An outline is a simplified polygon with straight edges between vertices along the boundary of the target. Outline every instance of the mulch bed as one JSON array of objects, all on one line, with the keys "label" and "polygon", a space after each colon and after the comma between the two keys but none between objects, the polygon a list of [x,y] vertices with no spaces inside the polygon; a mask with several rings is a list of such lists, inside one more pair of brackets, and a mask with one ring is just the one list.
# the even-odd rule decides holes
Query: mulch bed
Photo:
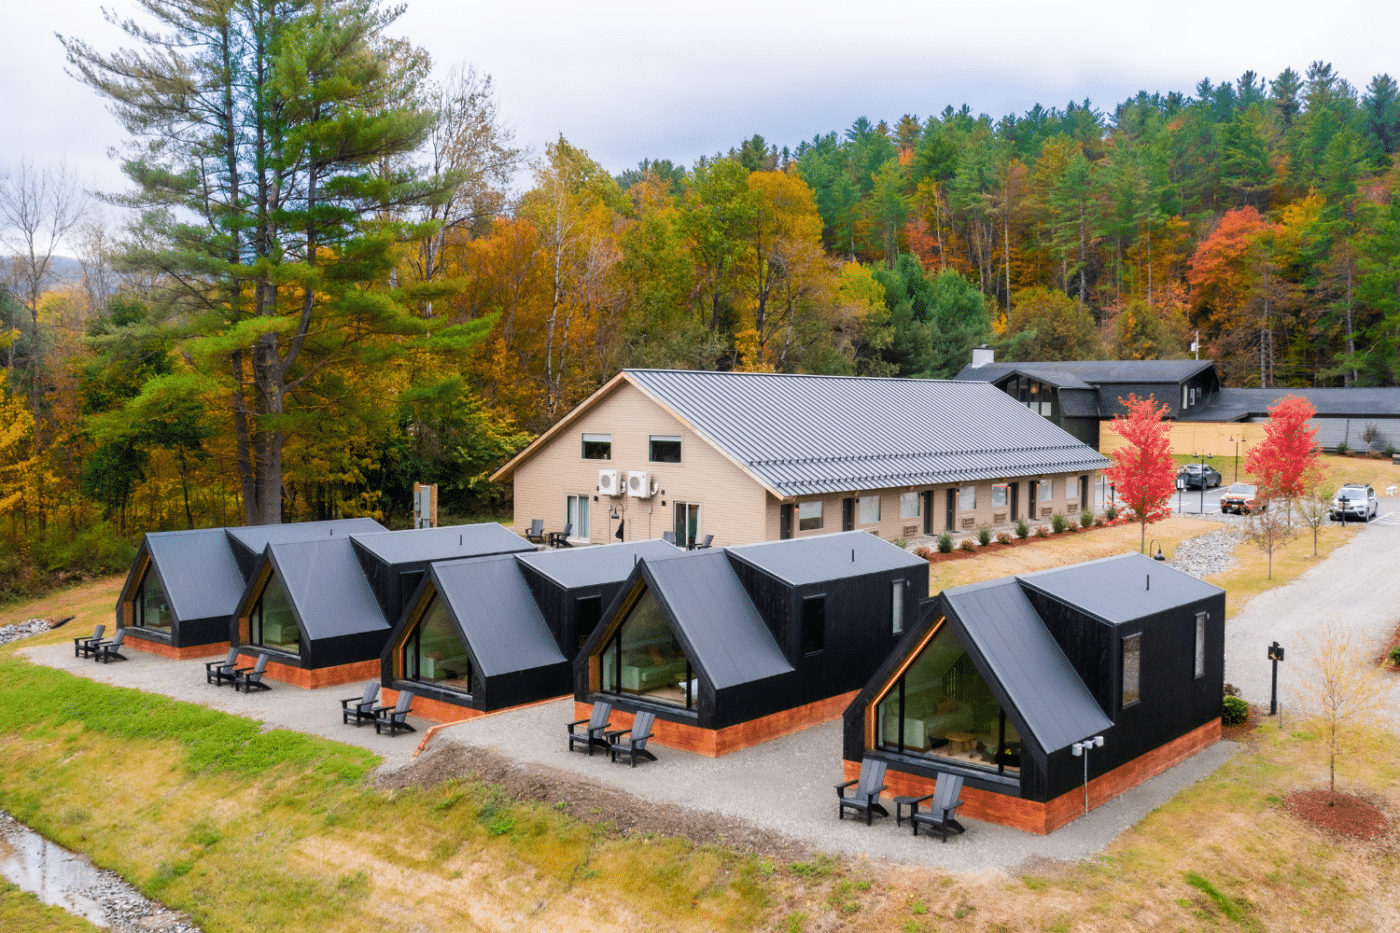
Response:
[{"label": "mulch bed", "polygon": [[1362,798],[1344,793],[1333,793],[1325,789],[1295,791],[1284,798],[1284,805],[1290,814],[1311,824],[1338,834],[1366,840],[1379,838],[1388,832],[1389,821],[1382,811]]},{"label": "mulch bed", "polygon": [[1267,717],[1266,711],[1251,704],[1246,721],[1242,723],[1231,725],[1222,724],[1222,739],[1228,741],[1243,741],[1248,735],[1259,727]]},{"label": "mulch bed", "polygon": [[[1057,535],[1053,531],[1045,535],[1033,534],[1024,539],[1013,536],[1011,541],[1003,543],[994,540],[987,545],[977,545],[973,551],[963,550],[956,546],[949,553],[939,553],[933,543],[919,549],[929,551],[925,558],[931,564],[968,559],[987,553],[991,553],[1051,539],[1089,532],[1122,523],[1120,519],[1112,523],[1084,528],[1076,523]],[[1042,527],[1051,528],[1047,524]]]}]

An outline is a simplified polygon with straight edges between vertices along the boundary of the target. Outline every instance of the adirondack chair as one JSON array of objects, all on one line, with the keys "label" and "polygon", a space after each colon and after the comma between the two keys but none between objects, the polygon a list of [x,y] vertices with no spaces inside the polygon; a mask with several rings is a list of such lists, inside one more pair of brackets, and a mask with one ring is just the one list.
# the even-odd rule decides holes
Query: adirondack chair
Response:
[{"label": "adirondack chair", "polygon": [[[591,757],[595,747],[609,748],[609,743],[605,734],[607,730],[611,713],[611,703],[600,701],[594,703],[590,719],[567,723],[569,750],[572,751],[582,745]],[[587,725],[586,732],[579,733],[574,730],[581,725]]]},{"label": "adirondack chair", "polygon": [[119,650],[124,640],[126,628],[119,628],[112,639],[98,642],[93,645],[94,660],[107,663],[114,659],[123,661],[127,659]]},{"label": "adirondack chair", "polygon": [[[965,833],[965,827],[955,819],[956,808],[963,802],[959,797],[964,777],[940,771],[933,793],[916,799],[912,803],[913,810],[910,818],[913,825],[913,834],[918,835],[920,825],[940,829],[942,833],[942,840],[946,844],[949,829],[960,834]],[[925,801],[931,801],[927,810],[920,813],[919,804]]]},{"label": "adirondack chair", "polygon": [[540,544],[546,544],[546,539],[544,528],[544,521],[541,519],[533,519],[528,530],[524,535],[527,540],[533,543]]},{"label": "adirondack chair", "polygon": [[90,657],[94,643],[101,641],[105,632],[106,624],[97,624],[91,636],[73,637],[75,657]]},{"label": "adirondack chair", "polygon": [[711,547],[714,538],[714,534],[707,534],[702,541],[692,544],[689,549],[707,549]]},{"label": "adirondack chair", "polygon": [[677,542],[674,530],[662,531],[662,539],[664,542],[675,546]]},{"label": "adirondack chair", "polygon": [[631,767],[635,768],[637,757],[641,756],[648,760],[655,761],[655,755],[646,749],[646,744],[652,736],[652,728],[655,717],[654,713],[644,711],[636,714],[632,729],[606,732],[611,759],[615,764],[620,754],[628,756]]},{"label": "adirondack chair", "polygon": [[237,667],[239,652],[239,648],[231,647],[225,660],[206,662],[206,682],[220,685],[225,681],[234,683],[234,672]]},{"label": "adirondack chair", "polygon": [[[844,810],[849,809],[865,812],[867,825],[871,824],[872,814],[877,813],[882,816],[888,816],[888,812],[879,802],[881,792],[885,790],[884,779],[886,771],[886,763],[868,758],[863,760],[859,779],[836,785],[839,800],[838,807],[838,819],[844,819]],[[852,797],[847,797],[845,791],[853,785],[858,785]]]},{"label": "adirondack chair", "polygon": [[357,729],[364,721],[373,721],[375,717],[374,709],[380,686],[378,682],[371,681],[367,684],[361,696],[341,699],[343,724],[348,724],[353,716]]},{"label": "adirondack chair", "polygon": [[250,692],[253,687],[269,691],[270,686],[262,681],[269,659],[269,655],[260,655],[254,667],[234,669],[234,685],[237,692],[240,688],[245,692]]},{"label": "adirondack chair", "polygon": [[549,545],[554,548],[573,547],[568,538],[573,534],[573,523],[567,523],[562,532],[553,532],[549,533]]},{"label": "adirondack chair", "polygon": [[391,737],[395,735],[397,730],[412,732],[416,731],[415,727],[405,721],[415,695],[410,691],[400,691],[395,707],[381,707],[374,710],[375,716],[374,720],[377,734],[381,733],[382,728],[388,728]]}]

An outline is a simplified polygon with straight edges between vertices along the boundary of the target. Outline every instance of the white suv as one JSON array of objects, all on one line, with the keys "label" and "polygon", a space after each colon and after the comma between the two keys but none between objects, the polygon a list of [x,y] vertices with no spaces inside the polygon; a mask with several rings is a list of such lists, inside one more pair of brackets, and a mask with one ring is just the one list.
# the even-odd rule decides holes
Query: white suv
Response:
[{"label": "white suv", "polygon": [[1348,484],[1341,487],[1332,502],[1330,516],[1334,520],[1344,521],[1355,520],[1367,522],[1378,514],[1378,501],[1374,488],[1367,484]]}]

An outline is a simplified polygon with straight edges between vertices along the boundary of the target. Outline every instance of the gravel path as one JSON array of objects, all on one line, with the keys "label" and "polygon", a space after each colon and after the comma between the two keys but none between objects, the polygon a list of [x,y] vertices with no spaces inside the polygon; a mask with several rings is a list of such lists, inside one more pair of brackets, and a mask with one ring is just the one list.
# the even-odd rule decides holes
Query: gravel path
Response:
[{"label": "gravel path", "polygon": [[1198,578],[1204,578],[1230,569],[1235,563],[1234,550],[1247,534],[1245,528],[1232,526],[1195,537],[1182,542],[1168,561],[1168,565]]},{"label": "gravel path", "polygon": [[[1330,557],[1289,584],[1257,595],[1226,626],[1225,679],[1240,689],[1244,697],[1254,704],[1268,704],[1270,694],[1271,665],[1266,656],[1267,645],[1276,640],[1288,651],[1280,670],[1280,693],[1286,707],[1292,706],[1295,693],[1290,687],[1294,671],[1304,664],[1304,640],[1317,624],[1333,616],[1352,628],[1376,657],[1383,651],[1400,617],[1400,524],[1373,524],[1355,529],[1353,540],[1334,551]],[[1400,677],[1393,678],[1392,708],[1400,714]]]}]

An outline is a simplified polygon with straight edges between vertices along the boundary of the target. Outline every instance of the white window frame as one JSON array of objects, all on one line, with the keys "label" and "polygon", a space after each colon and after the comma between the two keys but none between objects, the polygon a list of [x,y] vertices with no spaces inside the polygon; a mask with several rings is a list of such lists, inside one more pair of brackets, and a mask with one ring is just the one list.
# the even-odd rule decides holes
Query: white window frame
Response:
[{"label": "white window frame", "polygon": [[1049,478],[1040,480],[1037,488],[1038,502],[1051,502],[1054,498],[1054,494],[1055,478]]},{"label": "white window frame", "polygon": [[[600,461],[611,461],[611,452],[612,438],[611,434],[582,433],[581,437],[580,452],[581,459]],[[608,456],[603,458],[591,458],[586,456],[584,452],[588,443],[605,443],[609,445]]]},{"label": "white window frame", "polygon": [[971,512],[976,510],[977,504],[977,487],[974,485],[960,487],[959,492],[959,512]]},{"label": "white window frame", "polygon": [[857,497],[857,523],[862,525],[875,524],[881,522],[881,495],[867,495]]},{"label": "white window frame", "polygon": [[[590,507],[591,494],[566,494],[566,523],[575,525],[569,540],[588,542],[590,533],[589,525],[591,520]],[[581,516],[578,509],[578,505],[582,505]]]},{"label": "white window frame", "polygon": [[1004,484],[993,484],[991,491],[991,504],[993,508],[1006,507],[1009,500],[1009,487]]},{"label": "white window frame", "polygon": [[[824,527],[823,500],[810,500],[798,503],[798,525],[797,530],[802,531],[820,530]],[[805,525],[806,522],[815,522],[815,524]]]},{"label": "white window frame", "polygon": [[684,453],[683,438],[680,436],[666,435],[649,435],[648,442],[648,462],[653,463],[672,463],[674,462],[653,459],[654,455],[654,446],[655,442],[674,442],[680,449],[680,454],[678,458],[674,463],[678,464],[684,462]]},{"label": "white window frame", "polygon": [[905,492],[900,494],[900,519],[912,519],[919,518],[921,514],[921,504],[920,506],[921,494],[918,492]]}]

